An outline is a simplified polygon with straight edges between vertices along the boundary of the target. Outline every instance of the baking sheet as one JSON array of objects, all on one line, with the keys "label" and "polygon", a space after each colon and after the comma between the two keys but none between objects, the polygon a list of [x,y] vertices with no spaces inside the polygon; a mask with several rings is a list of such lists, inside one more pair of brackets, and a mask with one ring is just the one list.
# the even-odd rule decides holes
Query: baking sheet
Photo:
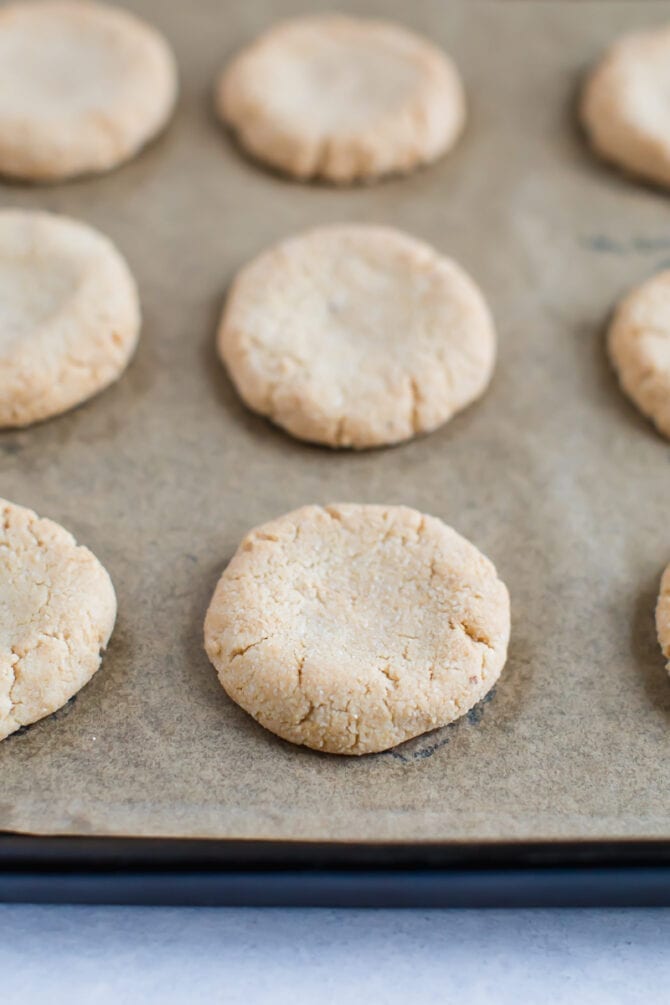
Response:
[{"label": "baking sheet", "polygon": [[[137,356],[121,383],[74,412],[29,430],[0,434],[0,494],[61,522],[98,555],[112,574],[119,598],[118,623],[101,671],[67,709],[0,744],[0,829],[49,834],[151,835],[362,840],[443,840],[670,837],[670,686],[654,636],[653,611],[660,572],[670,556],[670,448],[621,396],[603,355],[603,333],[610,307],[626,289],[670,261],[670,204],[664,194],[630,183],[591,158],[574,123],[575,92],[585,67],[620,30],[670,19],[670,3],[440,2],[342,2],[341,9],[396,17],[435,38],[458,58],[471,100],[468,131],[453,156],[407,179],[351,190],[296,185],[250,165],[217,126],[211,111],[211,83],[218,67],[260,28],[306,7],[290,0],[238,2],[140,0],[130,5],[164,29],[179,55],[182,91],[176,118],[165,135],[133,163],[105,177],[49,188],[3,185],[1,203],[71,213],[105,230],[126,254],[139,280],[145,323]],[[492,697],[460,722],[380,755],[344,760],[293,747],[267,733],[227,699],[201,647],[202,623],[212,588],[239,540],[251,526],[305,503],[336,500],[405,503],[444,518],[491,556],[511,590],[513,633],[508,665]],[[309,225],[346,220],[386,223],[406,229],[459,259],[482,284],[500,329],[500,360],[486,398],[430,437],[390,450],[340,454],[298,443],[242,408],[215,357],[214,333],[225,290],[237,268],[273,241]]]}]

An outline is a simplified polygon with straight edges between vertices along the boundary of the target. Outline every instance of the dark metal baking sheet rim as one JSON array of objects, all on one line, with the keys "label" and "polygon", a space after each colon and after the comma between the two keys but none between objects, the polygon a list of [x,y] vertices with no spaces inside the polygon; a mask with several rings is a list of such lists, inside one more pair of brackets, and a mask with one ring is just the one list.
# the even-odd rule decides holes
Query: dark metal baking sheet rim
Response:
[{"label": "dark metal baking sheet rim", "polygon": [[670,841],[615,841],[455,844],[377,844],[66,837],[37,837],[0,834],[0,902],[163,905],[395,907],[670,906]]}]

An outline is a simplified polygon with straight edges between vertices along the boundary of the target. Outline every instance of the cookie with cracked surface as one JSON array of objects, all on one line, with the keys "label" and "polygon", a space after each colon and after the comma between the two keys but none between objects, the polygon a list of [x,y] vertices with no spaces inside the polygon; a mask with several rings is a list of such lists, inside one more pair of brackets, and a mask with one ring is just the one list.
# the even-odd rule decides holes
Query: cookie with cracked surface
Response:
[{"label": "cookie with cracked surface", "polygon": [[393,23],[335,15],[318,15],[293,19],[271,29],[233,59],[221,75],[216,88],[216,106],[221,119],[235,132],[242,146],[255,158],[298,179],[319,179],[344,184],[408,171],[437,159],[454,145],[465,125],[465,95],[457,69],[445,53],[425,39]]},{"label": "cookie with cracked surface", "polygon": [[614,43],[588,78],[581,97],[580,116],[592,146],[601,157],[640,178],[670,188],[670,104],[667,97],[670,86],[670,25],[629,34]]},{"label": "cookie with cracked surface", "polygon": [[177,88],[176,66],[172,52],[162,35],[129,12],[100,3],[77,0],[30,0],[24,3],[12,3],[0,8],[0,174],[35,181],[55,181],[74,176],[105,171],[129,159],[165,125],[173,109]]},{"label": "cookie with cracked surface", "polygon": [[623,389],[644,415],[651,419],[662,434],[670,438],[670,269],[654,276],[632,291],[617,307],[608,334],[608,350]]},{"label": "cookie with cracked surface", "polygon": [[141,325],[136,285],[123,258],[108,239],[83,223],[46,213],[20,210],[0,210],[0,427],[20,427],[59,414],[101,391],[120,376],[135,348]]},{"label": "cookie with cracked surface", "polygon": [[109,575],[94,555],[86,548],[78,545],[70,533],[52,520],[41,519],[31,510],[0,499],[0,739],[56,711],[84,686],[97,670],[114,625],[116,613],[116,598]]},{"label": "cookie with cracked surface", "polygon": [[665,570],[661,580],[659,593],[655,615],[657,635],[662,652],[666,660],[668,670],[670,671],[670,564]]},{"label": "cookie with cracked surface", "polygon": [[340,504],[303,507],[249,532],[217,584],[205,621],[205,648],[229,696],[269,730],[294,743],[332,753],[357,755],[381,751],[459,718],[484,697],[497,680],[505,662],[510,628],[509,595],[492,564],[476,547],[438,519],[401,506]]},{"label": "cookie with cracked surface", "polygon": [[497,338],[483,295],[462,268],[424,243],[391,228],[363,225],[340,225],[319,228],[285,240],[250,263],[236,276],[218,330],[218,351],[244,403],[299,438],[335,447],[364,448],[392,444],[435,429],[483,393],[493,373]]}]

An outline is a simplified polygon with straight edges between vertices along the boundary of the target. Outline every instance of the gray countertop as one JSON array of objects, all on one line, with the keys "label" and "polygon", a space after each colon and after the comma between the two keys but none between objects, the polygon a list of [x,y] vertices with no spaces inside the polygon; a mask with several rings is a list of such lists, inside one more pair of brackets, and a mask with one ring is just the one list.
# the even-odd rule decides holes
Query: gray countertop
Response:
[{"label": "gray countertop", "polygon": [[135,908],[0,906],[0,983],[3,1001],[55,1005],[140,1002],[144,1005],[200,1002],[253,1005],[294,1005],[370,1001],[378,1005],[419,1001],[470,1005],[543,1002],[594,1005],[665,1001],[670,973],[670,910],[449,911]]}]

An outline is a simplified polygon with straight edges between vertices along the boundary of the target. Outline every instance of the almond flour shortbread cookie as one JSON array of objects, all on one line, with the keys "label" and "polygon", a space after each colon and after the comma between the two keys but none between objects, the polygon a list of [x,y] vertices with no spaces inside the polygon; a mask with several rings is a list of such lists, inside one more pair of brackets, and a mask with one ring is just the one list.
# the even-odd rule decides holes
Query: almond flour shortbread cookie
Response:
[{"label": "almond flour shortbread cookie", "polygon": [[656,610],[656,624],[658,640],[667,663],[668,669],[670,672],[670,564],[665,570],[661,582],[659,595]]},{"label": "almond flour shortbread cookie", "polygon": [[653,421],[661,433],[670,438],[670,270],[657,274],[630,293],[617,308],[608,335],[609,353],[618,374],[621,386],[642,412]]},{"label": "almond flour shortbread cookie", "polygon": [[119,377],[133,352],[139,332],[140,318],[136,286],[125,262],[108,239],[90,227],[70,219],[39,212],[0,209],[0,427],[24,426],[64,411],[97,393]]},{"label": "almond flour shortbread cookie", "polygon": [[89,550],[77,544],[73,537],[59,525],[24,508],[0,499],[0,739],[52,713],[63,705],[88,682],[100,665],[101,652],[107,645],[116,618],[116,598],[110,578],[105,569]]},{"label": "almond flour shortbread cookie", "polygon": [[105,171],[128,159],[164,126],[173,108],[177,89],[175,62],[167,43],[159,33],[126,11],[98,3],[73,0],[32,0],[0,7],[0,174],[38,181],[52,181],[81,174]]},{"label": "almond flour shortbread cookie", "polygon": [[665,186],[670,185],[670,26],[625,35],[613,45],[588,79],[581,99],[581,118],[594,149],[605,159],[641,178]]},{"label": "almond flour shortbread cookie", "polygon": [[447,55],[429,42],[398,25],[337,15],[316,15],[296,19],[276,26],[238,55],[220,77],[216,97],[220,117],[235,131],[243,147],[260,160],[299,179],[320,178],[341,184],[392,173],[407,172],[421,164],[431,162],[453,146],[466,120],[464,94],[459,74]]},{"label": "almond flour shortbread cookie", "polygon": [[252,531],[244,540],[217,585],[205,621],[205,647],[227,693],[266,728],[292,742],[332,753],[362,754],[380,751],[459,718],[480,700],[495,683],[505,662],[510,628],[509,596],[492,563],[465,539],[438,519],[401,506],[338,504],[325,507],[305,506]]},{"label": "almond flour shortbread cookie", "polygon": [[240,272],[233,285],[218,331],[219,352],[246,404],[300,438],[332,446],[363,448],[398,442],[436,428],[483,393],[491,377],[495,358],[496,340],[492,321],[480,291],[458,265],[422,242],[388,228],[359,225],[323,227],[292,238],[267,251]]}]

